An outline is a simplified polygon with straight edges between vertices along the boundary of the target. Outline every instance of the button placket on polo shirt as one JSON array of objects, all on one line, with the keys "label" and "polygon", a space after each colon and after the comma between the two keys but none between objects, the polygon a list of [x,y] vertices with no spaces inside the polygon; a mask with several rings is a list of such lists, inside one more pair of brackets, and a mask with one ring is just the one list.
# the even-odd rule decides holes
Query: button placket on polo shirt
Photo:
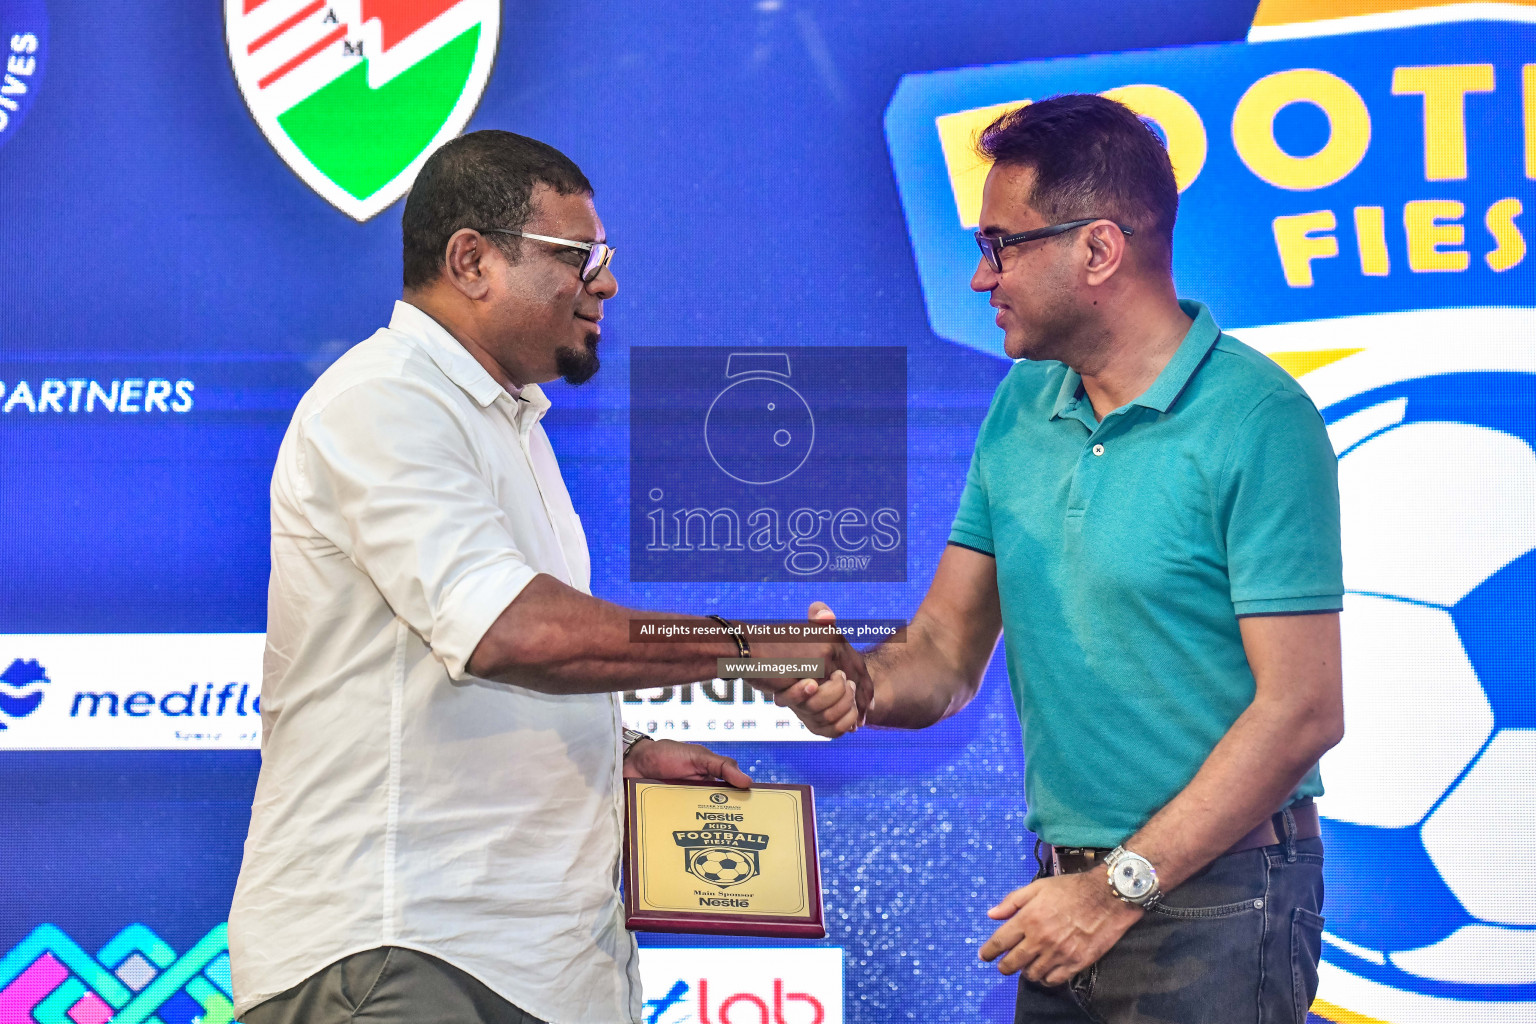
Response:
[{"label": "button placket on polo shirt", "polygon": [[1121,430],[1125,422],[1126,409],[1122,408],[1111,413],[1101,422],[1093,419],[1090,406],[1083,408],[1086,399],[1080,397],[1065,411],[1070,419],[1083,424],[1089,431],[1074,468],[1066,515],[1066,525],[1072,529],[1080,529],[1100,478],[1106,470],[1105,463],[1111,446],[1105,442]]}]

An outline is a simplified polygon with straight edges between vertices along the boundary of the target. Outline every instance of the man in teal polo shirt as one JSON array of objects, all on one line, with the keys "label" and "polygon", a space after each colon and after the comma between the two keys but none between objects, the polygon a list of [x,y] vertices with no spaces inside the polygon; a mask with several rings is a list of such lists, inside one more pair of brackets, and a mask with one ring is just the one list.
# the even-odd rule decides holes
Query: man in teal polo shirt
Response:
[{"label": "man in teal polo shirt", "polygon": [[1040,837],[1041,874],[988,911],[1001,925],[980,950],[1005,973],[1021,972],[1017,1022],[1301,1022],[1315,991],[1320,932],[1322,850],[1312,798],[1322,792],[1316,760],[1343,735],[1339,626],[1343,592],[1335,457],[1318,411],[1297,383],[1269,359],[1222,333],[1204,305],[1177,300],[1170,267],[1177,191],[1165,147],[1125,106],[1094,96],[1058,96],[1004,115],[981,135],[980,150],[994,162],[984,190],[973,290],[989,293],[1013,365],[980,431],[949,545],[904,643],[883,645],[866,658],[874,688],[857,695],[839,679],[801,682],[781,696],[818,732],[837,735],[858,722],[920,729],[956,712],[974,696],[1001,631],[1023,733],[1028,827]]}]

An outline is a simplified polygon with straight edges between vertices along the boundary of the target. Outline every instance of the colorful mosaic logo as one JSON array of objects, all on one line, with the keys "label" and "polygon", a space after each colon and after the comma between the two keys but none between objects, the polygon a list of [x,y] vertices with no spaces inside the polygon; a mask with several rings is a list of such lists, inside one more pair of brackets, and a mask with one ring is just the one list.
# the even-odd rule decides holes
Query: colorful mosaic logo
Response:
[{"label": "colorful mosaic logo", "polygon": [[219,924],[185,954],[179,954],[144,924],[128,925],[93,957],[53,924],[42,924],[0,961],[0,1022],[55,1024],[227,1024],[233,1020],[226,924]]}]

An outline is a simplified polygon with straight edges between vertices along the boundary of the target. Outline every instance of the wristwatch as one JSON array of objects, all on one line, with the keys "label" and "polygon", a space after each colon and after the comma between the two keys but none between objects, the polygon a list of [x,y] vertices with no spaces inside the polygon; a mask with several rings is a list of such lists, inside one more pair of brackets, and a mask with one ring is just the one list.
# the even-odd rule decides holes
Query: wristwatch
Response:
[{"label": "wristwatch", "polygon": [[1143,908],[1149,908],[1162,898],[1155,867],[1144,857],[1118,845],[1106,857],[1104,862],[1108,870],[1108,883],[1113,894],[1122,901]]},{"label": "wristwatch", "polygon": [[630,753],[636,744],[642,740],[651,739],[649,735],[643,732],[627,728],[623,728],[623,757],[627,758]]}]

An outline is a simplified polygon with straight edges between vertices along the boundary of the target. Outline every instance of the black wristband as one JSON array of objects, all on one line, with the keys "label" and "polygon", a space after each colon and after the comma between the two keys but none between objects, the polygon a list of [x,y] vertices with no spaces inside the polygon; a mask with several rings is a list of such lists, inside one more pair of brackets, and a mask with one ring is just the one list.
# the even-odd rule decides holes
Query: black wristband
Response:
[{"label": "black wristband", "polygon": [[740,659],[747,659],[752,657],[750,645],[740,626],[734,625],[719,615],[711,614],[706,617],[720,624],[735,641]]}]

